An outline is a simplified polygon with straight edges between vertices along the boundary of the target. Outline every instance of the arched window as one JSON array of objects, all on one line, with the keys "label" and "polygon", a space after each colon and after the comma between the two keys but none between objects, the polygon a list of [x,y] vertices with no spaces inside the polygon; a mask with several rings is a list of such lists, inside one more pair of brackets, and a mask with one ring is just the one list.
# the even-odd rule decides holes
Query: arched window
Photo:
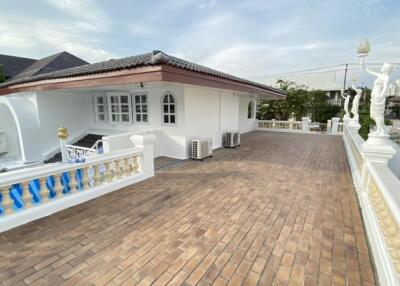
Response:
[{"label": "arched window", "polygon": [[162,101],[162,107],[163,119],[162,119],[164,124],[175,124],[176,122],[176,102],[174,97],[171,93],[167,93],[163,96]]},{"label": "arched window", "polygon": [[254,102],[255,101],[251,100],[248,105],[248,119],[252,119],[254,116]]}]

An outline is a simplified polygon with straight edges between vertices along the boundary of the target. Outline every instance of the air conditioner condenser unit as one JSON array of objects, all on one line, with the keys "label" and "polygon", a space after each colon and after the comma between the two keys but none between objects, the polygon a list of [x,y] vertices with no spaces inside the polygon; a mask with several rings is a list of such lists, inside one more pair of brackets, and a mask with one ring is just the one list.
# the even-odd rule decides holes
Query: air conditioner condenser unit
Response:
[{"label": "air conditioner condenser unit", "polygon": [[211,138],[197,138],[192,140],[191,149],[191,158],[194,159],[199,160],[203,160],[204,158],[211,157],[212,155],[212,149],[213,147]]},{"label": "air conditioner condenser unit", "polygon": [[240,132],[238,131],[230,131],[225,134],[224,145],[225,147],[232,148],[239,146],[240,146]]}]

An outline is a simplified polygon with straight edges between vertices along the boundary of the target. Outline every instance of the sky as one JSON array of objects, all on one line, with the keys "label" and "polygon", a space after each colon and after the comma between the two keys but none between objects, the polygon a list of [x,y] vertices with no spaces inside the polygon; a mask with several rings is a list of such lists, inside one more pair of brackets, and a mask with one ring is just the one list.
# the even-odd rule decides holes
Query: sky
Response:
[{"label": "sky", "polygon": [[2,0],[0,4],[0,53],[33,58],[41,58],[64,50],[76,55],[91,63],[108,59],[124,57],[157,50],[223,71],[245,77],[252,77],[260,75],[293,71],[358,61],[356,51],[359,41],[367,37],[371,45],[371,51],[366,62],[400,62],[400,0],[238,0],[225,1],[215,0],[148,0],[144,1],[126,0],[14,0],[10,1]]}]

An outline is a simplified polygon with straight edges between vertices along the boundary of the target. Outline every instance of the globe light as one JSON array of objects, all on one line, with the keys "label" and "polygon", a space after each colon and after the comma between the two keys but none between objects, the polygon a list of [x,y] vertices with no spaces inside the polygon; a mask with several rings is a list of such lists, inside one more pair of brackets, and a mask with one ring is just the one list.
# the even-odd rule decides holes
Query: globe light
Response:
[{"label": "globe light", "polygon": [[358,48],[357,51],[359,57],[366,57],[370,50],[370,45],[367,39],[363,39],[360,43]]}]

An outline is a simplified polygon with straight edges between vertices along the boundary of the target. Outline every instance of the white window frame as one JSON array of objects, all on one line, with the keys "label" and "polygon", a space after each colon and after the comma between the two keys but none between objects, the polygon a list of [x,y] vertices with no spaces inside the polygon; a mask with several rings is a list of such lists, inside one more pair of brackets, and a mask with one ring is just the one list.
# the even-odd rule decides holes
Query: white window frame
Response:
[{"label": "white window frame", "polygon": [[[108,113],[109,124],[119,124],[121,125],[132,124],[132,111],[131,94],[129,93],[120,93],[115,92],[111,93],[107,93]],[[128,108],[128,112],[122,112],[121,107],[122,106],[121,99],[122,96],[126,96],[128,100],[126,104]],[[113,105],[120,106],[119,108],[119,112],[112,112],[112,107]],[[119,98],[118,103],[113,103],[111,102],[111,98],[116,96]],[[113,115],[120,115],[120,120],[116,121],[113,121],[112,118]],[[122,115],[128,115],[129,117],[129,121],[122,121]]]},{"label": "white window frame", "polygon": [[[104,123],[108,123],[108,106],[107,97],[104,95],[94,95],[93,99],[94,101],[94,105],[95,111],[94,109],[95,117],[95,121],[98,122]],[[99,111],[98,108],[101,104],[104,107],[104,111],[102,112]],[[98,102],[98,98],[102,98],[104,103],[100,104]],[[104,115],[104,119],[102,121],[99,117],[100,115]]]},{"label": "white window frame", "polygon": [[[150,119],[149,116],[149,98],[147,93],[145,92],[135,92],[137,93],[132,93],[132,105],[134,117],[133,120],[135,123],[140,124],[146,125],[149,124]],[[146,98],[146,103],[144,104],[142,103],[142,99],[141,96],[143,96],[143,94]],[[136,96],[140,96],[140,103],[138,105],[136,102]],[[136,110],[136,106],[139,105],[140,107],[141,112],[138,113]],[[143,112],[143,105],[147,105],[147,112]],[[143,120],[143,115],[147,115],[147,120],[145,123]],[[138,121],[137,119],[137,115],[141,115],[141,121]]]},{"label": "white window frame", "polygon": [[[164,93],[163,94],[161,97],[161,121],[162,125],[171,126],[177,125],[177,100],[175,94],[172,92],[169,91]],[[175,112],[173,113],[171,113],[169,108],[168,106],[168,111],[166,114],[164,111],[164,105],[171,105],[170,101],[166,104],[164,104],[164,99],[166,95],[170,95],[173,97],[174,101],[174,108]],[[169,122],[167,123],[164,122],[164,116],[167,115],[169,119]],[[172,114],[175,118],[175,122],[173,123],[170,122],[171,116]]]}]

